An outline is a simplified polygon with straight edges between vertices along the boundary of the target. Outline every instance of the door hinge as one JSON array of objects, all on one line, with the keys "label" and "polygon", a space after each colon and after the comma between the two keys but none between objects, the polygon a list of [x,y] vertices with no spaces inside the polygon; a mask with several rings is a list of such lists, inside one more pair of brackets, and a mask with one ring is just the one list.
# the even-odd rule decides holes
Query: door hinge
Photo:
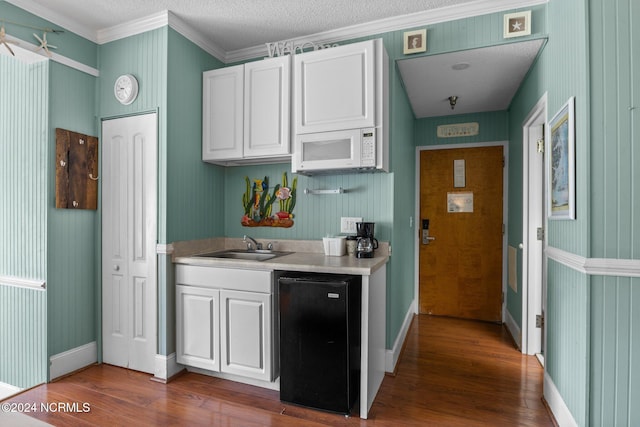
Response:
[{"label": "door hinge", "polygon": [[502,227],[502,234],[504,235],[506,231],[506,226],[503,222]]},{"label": "door hinge", "polygon": [[537,140],[537,152],[540,153],[544,153],[545,149],[545,142],[544,138],[542,138]]},{"label": "door hinge", "polygon": [[544,319],[543,315],[536,315],[536,328],[542,328],[544,324]]},{"label": "door hinge", "polygon": [[502,167],[504,168],[506,163],[506,159],[504,155],[502,161]]},{"label": "door hinge", "polygon": [[544,233],[544,228],[538,226],[536,236],[537,236],[537,240],[542,241],[544,240],[545,232]]}]

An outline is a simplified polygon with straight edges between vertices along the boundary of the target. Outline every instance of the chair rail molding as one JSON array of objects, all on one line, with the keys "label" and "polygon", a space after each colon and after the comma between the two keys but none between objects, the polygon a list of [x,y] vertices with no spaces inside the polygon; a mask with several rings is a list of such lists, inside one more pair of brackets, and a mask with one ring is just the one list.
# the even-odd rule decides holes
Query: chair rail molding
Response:
[{"label": "chair rail molding", "polygon": [[590,275],[603,276],[632,277],[640,277],[640,259],[624,259],[602,258],[587,258],[565,251],[561,249],[549,246],[545,252],[549,259],[551,259],[582,273]]}]

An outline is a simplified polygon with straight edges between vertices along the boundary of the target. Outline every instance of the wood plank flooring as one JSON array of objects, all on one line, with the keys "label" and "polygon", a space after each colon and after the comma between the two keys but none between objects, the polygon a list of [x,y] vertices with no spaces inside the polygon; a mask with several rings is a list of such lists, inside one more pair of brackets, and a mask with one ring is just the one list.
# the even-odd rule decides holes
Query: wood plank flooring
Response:
[{"label": "wood plank flooring", "polygon": [[[3,402],[36,405],[37,411],[26,414],[56,426],[345,426],[555,426],[541,398],[543,371],[535,357],[521,355],[515,348],[503,327],[493,324],[420,315],[415,317],[395,374],[386,376],[366,421],[354,416],[346,417],[281,403],[278,392],[192,373],[182,374],[167,384],[150,381],[149,375],[107,365],[96,365],[60,380],[31,389]],[[41,403],[53,409],[49,412],[41,410]]]}]

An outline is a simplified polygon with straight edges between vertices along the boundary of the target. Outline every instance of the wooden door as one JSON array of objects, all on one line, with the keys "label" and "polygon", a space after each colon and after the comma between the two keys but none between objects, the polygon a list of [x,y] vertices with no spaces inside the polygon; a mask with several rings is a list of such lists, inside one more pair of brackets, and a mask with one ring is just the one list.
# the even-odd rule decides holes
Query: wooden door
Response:
[{"label": "wooden door", "polygon": [[[429,219],[429,236],[435,239],[424,245],[421,233],[419,249],[419,308],[421,313],[496,322],[501,322],[503,254],[503,146],[433,150],[422,151],[420,157],[420,220],[418,224],[422,229],[423,219]],[[454,173],[458,175],[458,186],[454,186]],[[462,170],[460,160],[465,161]],[[459,166],[454,172],[454,163]]]},{"label": "wooden door", "polygon": [[102,193],[102,315],[103,361],[107,363],[149,373],[154,373],[157,338],[156,314],[157,310],[157,268],[156,251],[157,219],[157,128],[156,113],[103,121],[103,169],[101,175]]}]

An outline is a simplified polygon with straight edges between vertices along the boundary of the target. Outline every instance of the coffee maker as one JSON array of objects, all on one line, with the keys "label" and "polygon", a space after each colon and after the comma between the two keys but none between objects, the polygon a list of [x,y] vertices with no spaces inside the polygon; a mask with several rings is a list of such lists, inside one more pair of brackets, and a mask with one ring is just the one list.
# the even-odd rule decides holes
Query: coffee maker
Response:
[{"label": "coffee maker", "polygon": [[356,225],[357,239],[356,250],[355,254],[357,258],[374,258],[374,250],[378,248],[378,241],[374,237],[374,222],[357,222]]}]

